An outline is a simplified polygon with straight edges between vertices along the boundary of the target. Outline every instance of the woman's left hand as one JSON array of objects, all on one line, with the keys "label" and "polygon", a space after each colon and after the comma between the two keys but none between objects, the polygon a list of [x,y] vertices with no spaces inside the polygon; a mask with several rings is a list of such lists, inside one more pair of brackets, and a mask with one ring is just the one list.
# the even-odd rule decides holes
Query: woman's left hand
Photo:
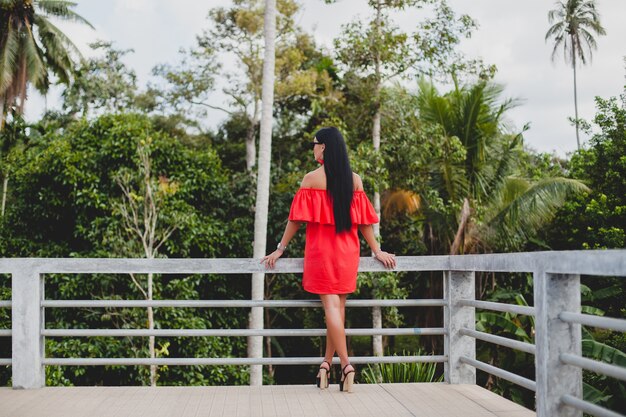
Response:
[{"label": "woman's left hand", "polygon": [[281,257],[284,252],[284,251],[279,250],[275,250],[274,252],[267,256],[263,257],[260,263],[264,263],[265,262],[266,267],[274,268],[277,259]]}]

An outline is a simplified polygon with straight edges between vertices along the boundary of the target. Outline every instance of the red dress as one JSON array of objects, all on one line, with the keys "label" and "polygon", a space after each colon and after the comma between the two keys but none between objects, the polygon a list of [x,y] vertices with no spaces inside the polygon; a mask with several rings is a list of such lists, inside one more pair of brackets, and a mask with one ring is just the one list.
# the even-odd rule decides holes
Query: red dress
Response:
[{"label": "red dress", "polygon": [[352,224],[351,230],[336,234],[332,202],[327,195],[325,189],[309,188],[300,188],[296,193],[292,202],[288,220],[307,222],[302,285],[305,291],[317,294],[345,294],[354,292],[356,288],[356,282],[360,253],[360,243],[358,235],[358,224],[374,224],[380,222],[376,212],[364,191],[354,191],[350,209]]}]

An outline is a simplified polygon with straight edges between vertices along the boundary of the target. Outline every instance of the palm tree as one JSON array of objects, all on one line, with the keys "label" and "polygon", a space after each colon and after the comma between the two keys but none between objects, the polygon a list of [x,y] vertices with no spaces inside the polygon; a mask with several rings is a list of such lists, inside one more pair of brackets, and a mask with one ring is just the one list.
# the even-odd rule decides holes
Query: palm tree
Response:
[{"label": "palm tree", "polygon": [[[253,258],[258,259],[265,255],[266,247],[268,215],[270,182],[272,125],[274,94],[275,49],[276,29],[276,0],[265,0],[264,31],[265,43],[262,84],[262,107],[260,129],[258,169],[256,197],[254,235]],[[262,300],[264,296],[264,273],[253,273],[252,278],[252,300]],[[248,357],[262,357],[263,351],[262,345],[263,337],[259,336],[249,336],[248,341]],[[249,329],[263,329],[263,307],[253,307],[250,312]],[[262,385],[262,365],[250,365],[250,385]]]},{"label": "palm tree", "polygon": [[574,79],[574,92],[576,136],[578,149],[580,149],[577,97],[576,62],[578,57],[584,65],[587,61],[587,57],[591,60],[592,50],[598,48],[592,32],[598,35],[606,35],[605,30],[601,25],[596,7],[595,0],[568,0],[556,2],[556,8],[548,13],[549,24],[552,24],[545,36],[546,41],[550,38],[554,38],[554,46],[552,54],[553,61],[558,53],[559,48],[563,48],[565,61],[572,64]]},{"label": "palm tree", "polygon": [[[80,57],[79,51],[69,38],[50,21],[51,17],[69,21],[78,21],[94,27],[88,22],[70,9],[77,4],[63,0],[0,0],[0,133],[3,129],[9,109],[15,108],[16,115],[22,115],[27,97],[27,89],[29,82],[38,91],[43,94],[47,92],[50,84],[49,73],[55,75],[61,83],[68,84],[75,66],[72,53]],[[3,217],[10,174],[8,168],[3,171],[2,212]],[[5,149],[0,158],[5,158],[10,149]]]},{"label": "palm tree", "polygon": [[[429,242],[428,246],[444,253],[452,254],[474,252],[483,249],[512,249],[549,220],[568,194],[589,190],[586,186],[578,181],[562,178],[548,178],[534,183],[516,175],[515,165],[522,140],[522,132],[510,134],[505,132],[502,119],[505,112],[516,105],[516,101],[510,99],[499,101],[503,87],[484,81],[462,88],[455,82],[454,91],[441,96],[432,84],[421,81],[418,97],[419,115],[422,120],[439,126],[442,133],[442,144],[439,157],[433,160],[430,168],[432,177],[431,185],[445,200],[458,207],[458,213],[432,213],[425,215],[438,242]],[[420,210],[429,211],[428,197],[424,196],[421,200]],[[480,212],[480,221],[475,221],[476,211]]]},{"label": "palm tree", "polygon": [[63,0],[0,0],[0,130],[2,129],[8,109],[16,105],[18,113],[23,113],[28,83],[32,84],[35,89],[43,94],[47,92],[50,84],[49,73],[55,75],[61,83],[69,84],[75,64],[72,53],[80,57],[78,49],[64,33],[51,22],[50,18],[84,23],[93,28],[91,24],[71,10],[77,3]]}]

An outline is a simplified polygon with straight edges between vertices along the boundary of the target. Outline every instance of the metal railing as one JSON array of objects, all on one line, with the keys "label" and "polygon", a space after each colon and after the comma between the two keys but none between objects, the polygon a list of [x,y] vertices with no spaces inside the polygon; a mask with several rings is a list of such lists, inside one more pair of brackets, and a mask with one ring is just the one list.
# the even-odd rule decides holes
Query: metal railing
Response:
[{"label": "metal railing", "polygon": [[[354,363],[444,362],[444,381],[455,384],[476,382],[476,369],[498,376],[535,392],[537,415],[541,417],[576,416],[586,412],[600,417],[620,415],[582,400],[582,369],[588,370],[626,381],[626,368],[582,357],[581,324],[624,332],[626,328],[626,320],[580,314],[580,275],[626,276],[626,250],[607,250],[422,257],[398,257],[396,271],[443,271],[444,299],[390,300],[348,300],[345,307],[402,306],[441,306],[444,310],[444,328],[346,329],[346,335],[439,335],[444,337],[444,355],[382,357],[376,356],[350,357]],[[45,300],[43,273],[82,273],[243,274],[259,272],[284,273],[302,273],[303,259],[281,259],[273,270],[268,271],[254,259],[54,259],[20,258],[16,259],[0,259],[0,273],[12,274],[12,301],[0,301],[0,308],[12,308],[12,329],[0,329],[0,337],[12,337],[13,358],[0,358],[0,365],[11,365],[14,388],[37,388],[45,385],[44,366],[49,365],[260,365],[318,364],[321,357],[260,358],[46,358],[44,354],[44,337],[134,336],[183,336],[202,337],[225,336],[324,336],[324,329],[46,329],[44,320],[46,308],[114,307],[236,307],[247,308],[322,307],[318,300]],[[475,300],[475,271],[494,272],[533,272],[535,306],[531,307]],[[535,316],[535,345],[475,330],[475,309],[482,309]],[[476,339],[535,355],[536,382],[476,359]],[[382,272],[387,270],[374,258],[362,258],[359,267],[360,272]]]}]

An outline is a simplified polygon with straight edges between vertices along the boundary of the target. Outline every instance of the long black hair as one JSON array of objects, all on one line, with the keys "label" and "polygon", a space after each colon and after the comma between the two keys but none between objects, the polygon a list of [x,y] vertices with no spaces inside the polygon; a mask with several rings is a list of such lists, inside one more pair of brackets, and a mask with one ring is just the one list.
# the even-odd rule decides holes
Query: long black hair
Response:
[{"label": "long black hair", "polygon": [[353,195],[353,176],[348,157],[345,141],[339,130],[335,127],[327,127],[319,130],[315,135],[318,142],[325,144],[323,163],[327,184],[327,194],[333,203],[333,208],[336,230],[336,234],[344,230],[350,230],[352,226],[350,211]]}]

